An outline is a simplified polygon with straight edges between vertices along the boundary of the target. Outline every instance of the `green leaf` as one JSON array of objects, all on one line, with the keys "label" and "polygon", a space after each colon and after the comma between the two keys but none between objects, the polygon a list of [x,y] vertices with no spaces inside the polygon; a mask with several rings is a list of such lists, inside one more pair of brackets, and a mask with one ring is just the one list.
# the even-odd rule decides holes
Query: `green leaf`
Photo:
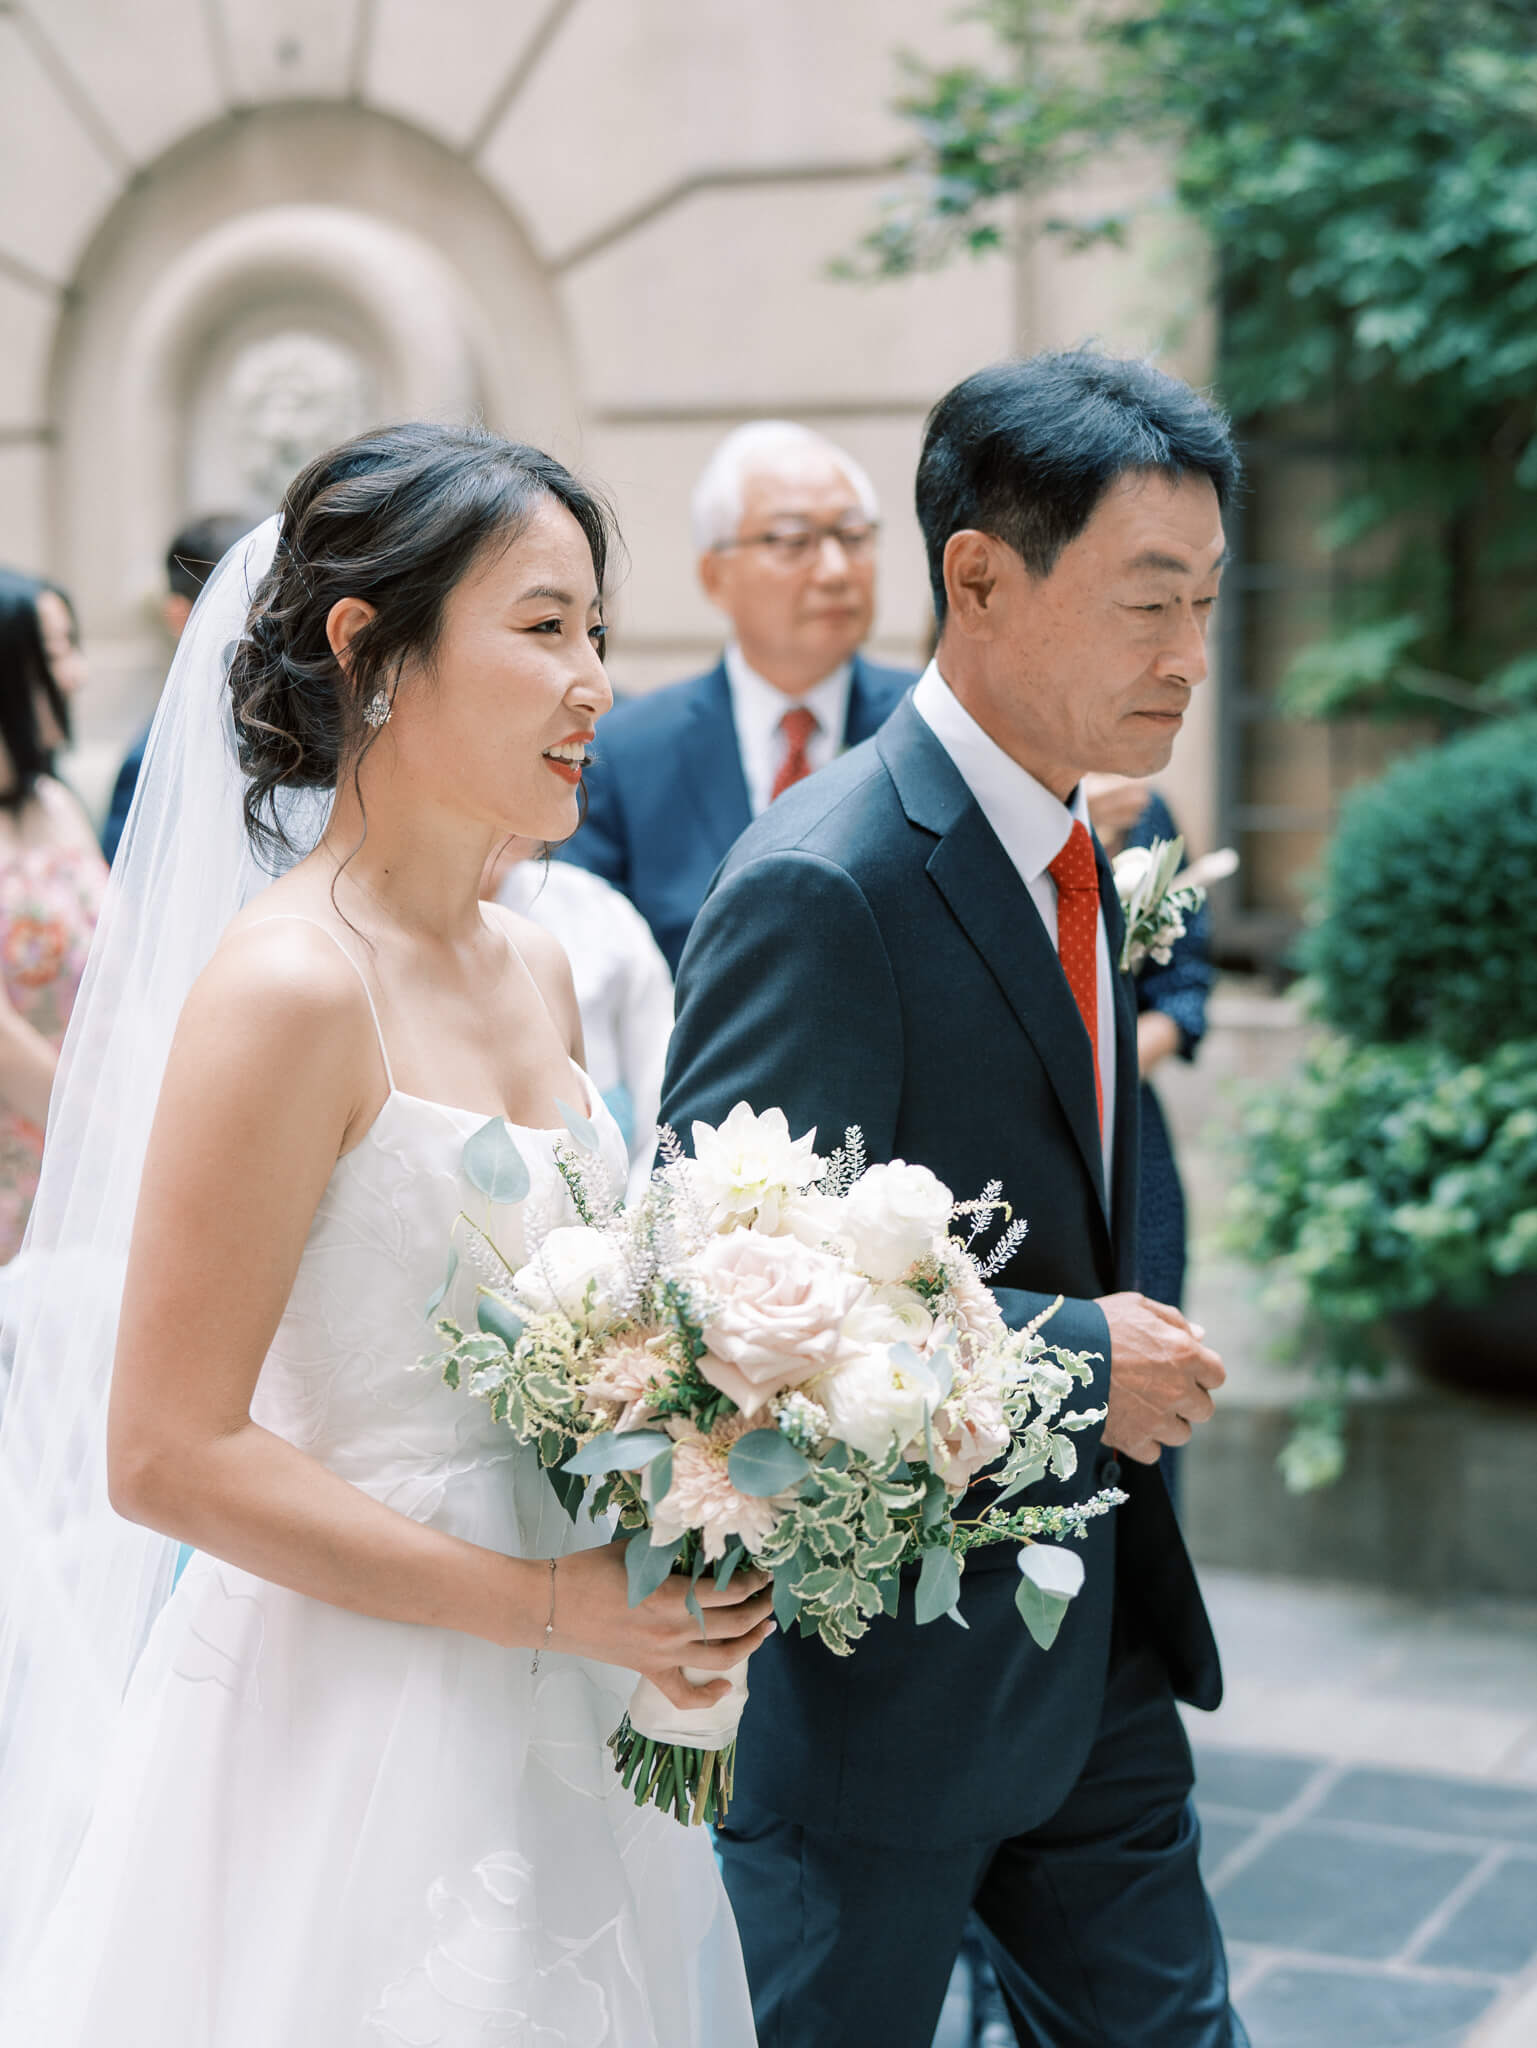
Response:
[{"label": "green leaf", "polygon": [[640,1470],[665,1451],[672,1449],[672,1439],[663,1432],[655,1431],[610,1432],[591,1438],[563,1467],[567,1472],[590,1476],[616,1471]]},{"label": "green leaf", "polygon": [[514,1351],[524,1329],[524,1322],[502,1297],[482,1289],[477,1302],[477,1324],[482,1332],[499,1338],[510,1352]]},{"label": "green leaf", "polygon": [[647,1496],[653,1507],[664,1498],[671,1487],[675,1446],[670,1444],[668,1448],[657,1455],[649,1464],[647,1471]]},{"label": "green leaf", "polygon": [[596,1156],[599,1152],[599,1143],[595,1127],[592,1120],[557,1098],[557,1107],[567,1131],[582,1149]]},{"label": "green leaf", "polygon": [[473,1134],[464,1147],[461,1164],[466,1177],[479,1192],[492,1202],[501,1205],[512,1205],[525,1199],[532,1187],[529,1171],[503,1119],[492,1118]]},{"label": "green leaf", "polygon": [[451,1248],[444,1278],[427,1302],[424,1313],[424,1319],[430,1322],[445,1298],[457,1270],[459,1259],[457,1248]]},{"label": "green leaf", "polygon": [[642,1528],[630,1538],[625,1551],[628,1588],[628,1604],[633,1608],[659,1589],[672,1572],[681,1552],[683,1541],[682,1537],[666,1547],[652,1544],[650,1528]]},{"label": "green leaf", "polygon": [[773,1613],[781,1631],[787,1631],[799,1613],[799,1602],[793,1589],[799,1573],[793,1561],[775,1571],[773,1582]]},{"label": "green leaf", "polygon": [[547,1467],[547,1475],[561,1506],[574,1523],[580,1511],[586,1490],[586,1481],[563,1470],[558,1466]]},{"label": "green leaf", "polygon": [[896,1617],[899,1610],[900,1590],[901,1582],[897,1575],[880,1580],[878,1587],[883,1611],[887,1616]]},{"label": "green leaf", "polygon": [[915,1599],[916,1620],[920,1625],[929,1623],[948,1613],[957,1603],[960,1589],[961,1573],[958,1560],[946,1546],[936,1546],[923,1552]]},{"label": "green leaf", "polygon": [[796,1486],[812,1469],[809,1460],[775,1428],[758,1428],[744,1435],[731,1446],[727,1462],[728,1478],[738,1492],[753,1498],[769,1498]]},{"label": "green leaf", "polygon": [[1021,1574],[1015,1597],[1016,1606],[1034,1640],[1042,1650],[1050,1650],[1071,1602],[1068,1598],[1046,1591]]},{"label": "green leaf", "polygon": [[746,1555],[745,1548],[738,1539],[732,1538],[715,1568],[715,1583],[722,1591],[728,1586],[738,1567],[742,1565]]},{"label": "green leaf", "polygon": [[925,1476],[921,1526],[925,1531],[936,1527],[950,1515],[951,1497],[938,1473],[928,1472]]}]

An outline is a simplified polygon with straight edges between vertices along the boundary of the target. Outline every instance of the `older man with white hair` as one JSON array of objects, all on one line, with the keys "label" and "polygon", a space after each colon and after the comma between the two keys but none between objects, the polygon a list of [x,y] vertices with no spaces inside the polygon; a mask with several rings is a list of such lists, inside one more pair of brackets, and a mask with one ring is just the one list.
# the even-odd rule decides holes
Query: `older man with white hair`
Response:
[{"label": "older man with white hair", "polygon": [[732,636],[719,663],[707,673],[621,704],[603,721],[588,782],[589,814],[563,855],[618,886],[640,909],[674,971],[715,869],[748,824],[781,792],[879,728],[913,679],[909,673],[868,663],[859,653],[874,616],[878,506],[871,480],[855,459],[803,425],[766,419],[739,427],[718,446],[695,487],[692,516],[702,587],[731,623]]}]

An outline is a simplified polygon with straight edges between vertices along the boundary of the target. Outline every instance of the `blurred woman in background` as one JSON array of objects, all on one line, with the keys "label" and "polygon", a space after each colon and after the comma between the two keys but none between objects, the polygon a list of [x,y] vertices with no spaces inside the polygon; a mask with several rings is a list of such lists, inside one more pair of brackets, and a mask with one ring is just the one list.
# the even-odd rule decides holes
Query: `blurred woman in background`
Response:
[{"label": "blurred woman in background", "polygon": [[9,1262],[19,1250],[37,1185],[47,1110],[60,1048],[87,957],[108,872],[81,802],[54,773],[55,754],[71,740],[71,700],[84,682],[85,666],[72,605],[61,591],[30,576],[0,568],[0,1262]]}]

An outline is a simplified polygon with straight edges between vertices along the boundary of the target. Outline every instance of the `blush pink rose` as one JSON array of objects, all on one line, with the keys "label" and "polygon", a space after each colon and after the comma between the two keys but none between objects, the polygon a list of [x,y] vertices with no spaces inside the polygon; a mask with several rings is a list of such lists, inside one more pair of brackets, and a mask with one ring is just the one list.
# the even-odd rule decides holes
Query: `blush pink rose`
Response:
[{"label": "blush pink rose", "polygon": [[993,1375],[979,1373],[958,1384],[946,1402],[935,1413],[933,1428],[936,1467],[947,1485],[959,1493],[1008,1450],[1011,1438],[1004,1414],[1001,1391]]},{"label": "blush pink rose", "polygon": [[716,1308],[703,1331],[706,1353],[698,1362],[701,1374],[750,1416],[780,1391],[839,1365],[854,1355],[857,1347],[844,1332],[844,1321],[869,1293],[865,1281],[847,1272],[837,1258],[788,1237],[768,1237],[756,1231],[736,1230],[710,1240],[695,1262],[693,1284]]}]

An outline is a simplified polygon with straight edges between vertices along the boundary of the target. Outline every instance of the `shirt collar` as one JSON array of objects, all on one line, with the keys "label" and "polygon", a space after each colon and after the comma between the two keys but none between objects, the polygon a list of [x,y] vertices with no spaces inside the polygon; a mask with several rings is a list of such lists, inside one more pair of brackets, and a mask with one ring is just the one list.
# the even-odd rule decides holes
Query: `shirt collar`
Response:
[{"label": "shirt collar", "polygon": [[952,760],[1026,885],[1039,880],[1068,840],[1075,820],[1089,825],[1088,808],[1081,783],[1065,805],[991,739],[956,697],[932,661],[913,690],[913,705]]},{"label": "shirt collar", "polygon": [[853,662],[845,661],[805,693],[793,697],[775,687],[751,667],[735,642],[728,645],[723,656],[739,736],[745,743],[749,733],[765,742],[777,732],[786,711],[798,705],[809,709],[817,719],[820,730],[831,737],[835,747],[841,747],[846,729]]}]

